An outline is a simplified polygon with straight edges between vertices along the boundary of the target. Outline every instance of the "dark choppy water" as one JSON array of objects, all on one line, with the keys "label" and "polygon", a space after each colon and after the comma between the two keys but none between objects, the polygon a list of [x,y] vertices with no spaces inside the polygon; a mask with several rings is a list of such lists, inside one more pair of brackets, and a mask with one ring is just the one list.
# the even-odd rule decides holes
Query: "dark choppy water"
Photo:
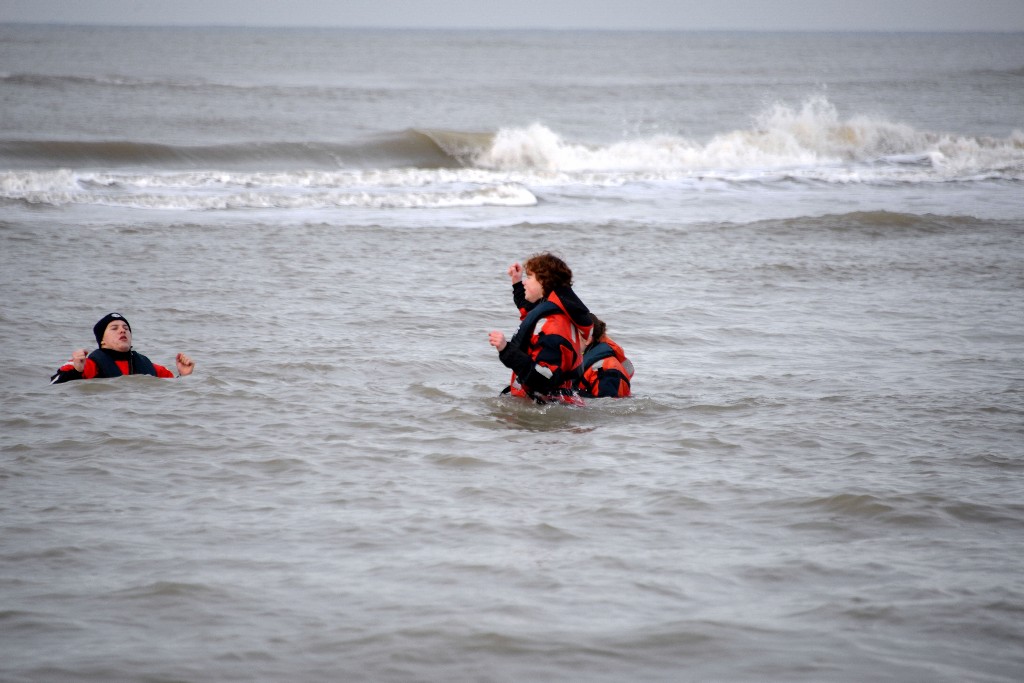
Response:
[{"label": "dark choppy water", "polygon": [[[1,335],[10,359],[0,382],[0,678],[13,681],[446,680],[1014,681],[1022,678],[1024,495],[1024,147],[1024,37],[1006,36],[523,34],[0,29]],[[488,329],[516,327],[504,268],[541,248],[563,253],[576,271],[578,291],[636,362],[635,398],[576,407],[537,407],[496,397],[507,376],[485,340]],[[176,382],[134,378],[47,386],[47,378],[109,309],[126,313],[140,351],[167,365],[179,349],[198,360],[196,375]]]}]

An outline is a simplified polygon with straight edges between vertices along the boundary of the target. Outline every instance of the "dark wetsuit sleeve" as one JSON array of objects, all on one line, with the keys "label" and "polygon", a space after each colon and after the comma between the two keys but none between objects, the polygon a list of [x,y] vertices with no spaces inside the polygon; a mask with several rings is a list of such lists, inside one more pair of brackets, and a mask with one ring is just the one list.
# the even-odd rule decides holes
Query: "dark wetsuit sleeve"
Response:
[{"label": "dark wetsuit sleeve", "polygon": [[56,384],[85,378],[84,377],[83,373],[75,369],[73,365],[70,363],[60,367],[57,371],[51,378],[51,384]]},{"label": "dark wetsuit sleeve", "polygon": [[515,347],[511,344],[507,344],[503,350],[499,353],[499,359],[505,366],[513,371],[517,376],[521,378],[528,374],[532,370],[533,362],[531,358],[524,352],[520,349]]},{"label": "dark wetsuit sleeve", "polygon": [[629,380],[623,373],[616,369],[603,369],[598,371],[599,378],[598,382],[597,391],[594,395],[601,397],[620,397],[622,394],[622,383],[629,387]]},{"label": "dark wetsuit sleeve", "polygon": [[540,335],[539,341],[541,348],[535,360],[519,348],[509,344],[499,354],[499,358],[503,364],[514,372],[524,387],[534,393],[550,393],[559,388],[566,380],[561,369],[563,353],[562,349],[563,341],[561,337],[553,335]]},{"label": "dark wetsuit sleeve", "polygon": [[529,302],[526,298],[525,291],[525,287],[521,281],[512,284],[513,294],[513,299],[515,306],[519,309],[520,315],[520,319],[523,319],[529,311],[533,309],[537,304],[537,302]]}]

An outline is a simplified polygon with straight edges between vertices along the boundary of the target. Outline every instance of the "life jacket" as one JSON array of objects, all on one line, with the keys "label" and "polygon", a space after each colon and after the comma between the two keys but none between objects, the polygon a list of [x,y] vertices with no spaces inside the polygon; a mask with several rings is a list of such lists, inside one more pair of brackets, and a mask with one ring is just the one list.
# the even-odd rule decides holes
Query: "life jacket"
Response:
[{"label": "life jacket", "polygon": [[581,393],[595,397],[628,397],[631,392],[630,381],[635,372],[632,362],[626,357],[621,347],[608,337],[605,336],[584,353],[582,365],[583,369],[582,376],[579,386]]},{"label": "life jacket", "polygon": [[[514,396],[528,397],[539,403],[555,401],[577,404],[581,402],[576,395],[576,386],[581,377],[582,361],[582,340],[592,327],[588,310],[569,288],[565,288],[560,294],[557,290],[550,293],[527,312],[509,343],[517,346],[533,360],[538,367],[551,372],[559,372],[562,380],[559,386],[552,392],[540,395],[524,386],[513,371],[509,387],[502,393],[510,393]],[[538,359],[545,347],[539,341],[546,336],[557,338],[560,357],[556,368],[551,367],[550,358],[541,363]]]},{"label": "life jacket", "polygon": [[[116,360],[103,349],[96,349],[87,357],[95,364],[97,371],[96,377],[104,378],[121,376],[125,374],[119,366]],[[146,375],[157,376],[157,372],[152,362],[146,356],[139,354],[133,350],[129,350],[126,361],[128,368],[128,374],[138,375],[142,374]]]}]

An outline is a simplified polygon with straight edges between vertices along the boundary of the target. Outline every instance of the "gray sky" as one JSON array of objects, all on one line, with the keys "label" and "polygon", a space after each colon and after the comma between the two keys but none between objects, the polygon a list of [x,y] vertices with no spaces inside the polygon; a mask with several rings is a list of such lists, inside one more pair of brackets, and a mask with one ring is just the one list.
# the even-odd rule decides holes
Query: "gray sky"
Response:
[{"label": "gray sky", "polygon": [[137,25],[337,26],[346,27],[664,29],[955,31],[1024,31],[1024,0],[283,0],[272,2],[257,0],[0,0],[0,23],[14,22]]}]

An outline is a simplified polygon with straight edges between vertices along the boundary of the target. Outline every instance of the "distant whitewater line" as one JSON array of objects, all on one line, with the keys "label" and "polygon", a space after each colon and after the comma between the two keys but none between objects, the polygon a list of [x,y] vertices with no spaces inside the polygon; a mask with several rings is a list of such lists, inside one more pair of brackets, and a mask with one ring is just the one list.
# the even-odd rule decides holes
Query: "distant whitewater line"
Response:
[{"label": "distant whitewater line", "polygon": [[195,172],[160,175],[140,174],[131,175],[79,173],[68,170],[51,171],[0,172],[0,201],[15,201],[30,205],[90,205],[159,210],[310,209],[354,207],[367,208],[443,208],[485,206],[530,206],[537,203],[537,197],[521,184],[502,182],[469,183],[432,174],[419,178],[399,173],[390,180],[378,173],[265,173]]}]

